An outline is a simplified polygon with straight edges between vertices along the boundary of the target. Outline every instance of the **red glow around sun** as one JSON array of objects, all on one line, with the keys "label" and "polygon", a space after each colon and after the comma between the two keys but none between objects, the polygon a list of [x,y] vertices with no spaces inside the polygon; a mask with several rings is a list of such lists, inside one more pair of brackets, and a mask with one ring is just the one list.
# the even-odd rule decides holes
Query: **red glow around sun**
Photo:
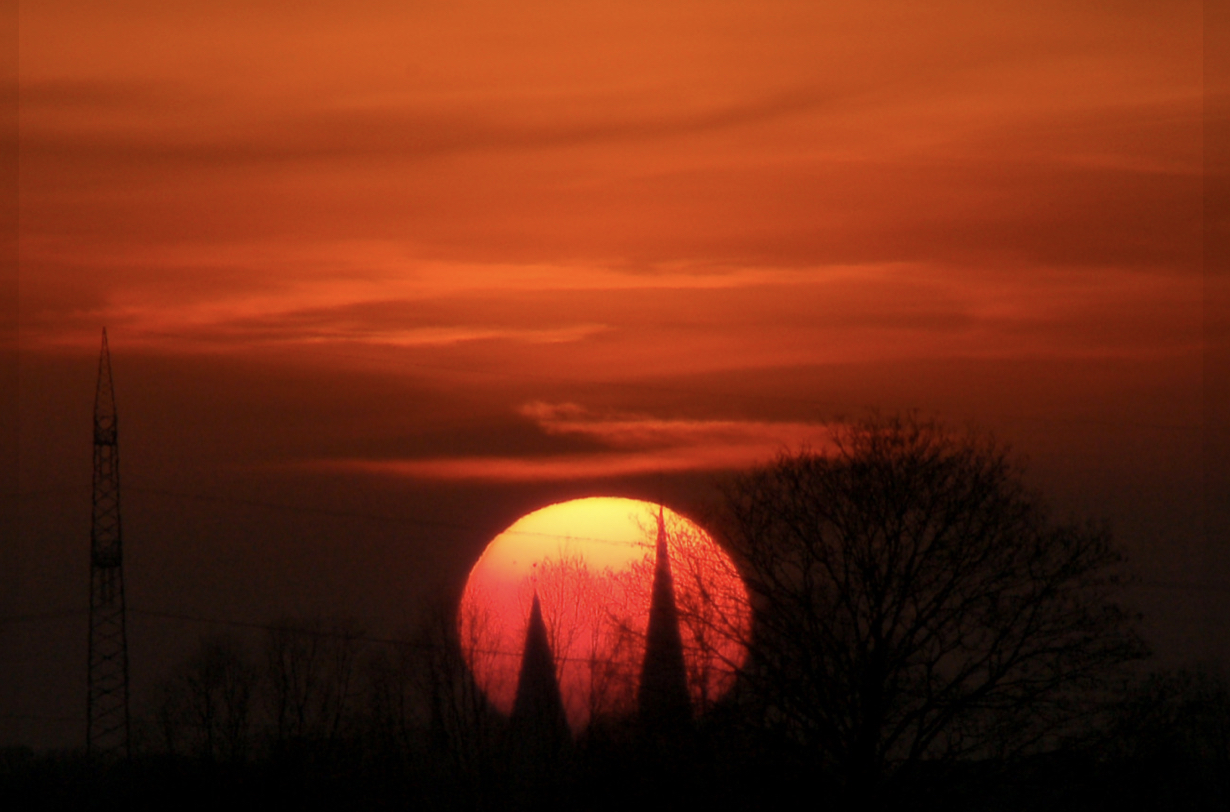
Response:
[{"label": "red glow around sun", "polygon": [[[569,723],[577,731],[594,717],[624,715],[634,710],[637,682],[643,657],[653,575],[658,505],[629,499],[596,497],[552,505],[525,516],[494,539],[471,571],[459,610],[459,633],[466,660],[488,699],[503,713],[511,712],[533,593],[539,594]],[[743,659],[752,617],[746,591],[733,562],[703,529],[668,508],[664,514],[689,687],[695,710],[701,712],[729,688]]]}]

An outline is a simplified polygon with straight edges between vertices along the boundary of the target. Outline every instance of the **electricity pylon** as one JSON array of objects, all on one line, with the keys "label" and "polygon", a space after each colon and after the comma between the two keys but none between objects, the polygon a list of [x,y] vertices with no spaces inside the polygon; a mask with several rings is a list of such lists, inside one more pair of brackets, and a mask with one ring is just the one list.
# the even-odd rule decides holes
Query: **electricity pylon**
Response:
[{"label": "electricity pylon", "polygon": [[104,327],[99,363],[94,414],[93,499],[91,536],[87,727],[87,750],[92,754],[125,757],[129,756],[129,699],[124,587],[123,581],[116,408],[106,331]]}]

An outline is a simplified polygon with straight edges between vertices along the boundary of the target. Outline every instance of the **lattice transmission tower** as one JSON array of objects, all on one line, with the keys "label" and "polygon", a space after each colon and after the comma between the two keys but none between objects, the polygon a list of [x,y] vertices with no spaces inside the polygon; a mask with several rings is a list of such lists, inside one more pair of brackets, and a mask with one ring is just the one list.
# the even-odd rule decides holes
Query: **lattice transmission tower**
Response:
[{"label": "lattice transmission tower", "polygon": [[129,753],[129,712],[128,659],[125,622],[125,603],[123,579],[116,408],[106,331],[104,327],[99,363],[94,414],[93,501],[91,535],[87,726],[87,750],[93,754],[127,757]]}]

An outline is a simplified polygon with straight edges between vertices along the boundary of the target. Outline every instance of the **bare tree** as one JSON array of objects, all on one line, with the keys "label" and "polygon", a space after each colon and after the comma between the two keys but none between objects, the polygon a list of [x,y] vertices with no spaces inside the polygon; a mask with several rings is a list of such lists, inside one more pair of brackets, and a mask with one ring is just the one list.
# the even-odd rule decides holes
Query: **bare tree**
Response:
[{"label": "bare tree", "polygon": [[258,680],[257,671],[240,642],[231,637],[208,637],[202,639],[199,651],[163,684],[157,716],[169,752],[184,751],[209,759],[243,760],[247,755],[251,741],[252,703]]},{"label": "bare tree", "polygon": [[890,774],[906,777],[928,760],[998,756],[1042,746],[1062,733],[1082,714],[1119,667],[1144,654],[1131,616],[1114,602],[1120,556],[1105,528],[1053,522],[1039,498],[1023,485],[1020,468],[994,440],[954,433],[939,424],[910,417],[871,418],[837,430],[833,447],[821,453],[804,450],[737,479],[726,492],[725,543],[739,558],[755,608],[755,629],[746,676],[760,722],[822,758],[855,797],[872,798]]},{"label": "bare tree", "polygon": [[1207,765],[1219,776],[1224,787],[1230,790],[1230,680],[1218,662],[1202,662],[1188,668],[1152,673],[1128,694],[1119,713],[1118,723],[1112,730],[1114,749],[1128,758],[1161,760],[1186,760]]},{"label": "bare tree", "polygon": [[540,597],[562,687],[579,692],[589,720],[626,715],[632,711],[639,660],[635,656],[636,637],[628,633],[632,611],[626,578],[622,579],[609,568],[593,571],[579,555],[546,560],[538,569],[533,584],[527,584],[526,603],[536,592]]},{"label": "bare tree", "polygon": [[293,742],[330,746],[335,743],[350,712],[356,696],[355,679],[362,647],[362,632],[353,622],[337,621],[327,624],[319,620],[285,621],[270,629],[266,642],[266,655],[269,711],[274,725],[275,742],[280,746]]},{"label": "bare tree", "polygon": [[407,634],[406,642],[400,645],[375,647],[369,653],[363,671],[366,706],[365,729],[377,751],[406,761],[417,750],[425,728],[425,704],[419,696],[419,673],[424,655]]},{"label": "bare tree", "polygon": [[460,619],[454,614],[451,600],[438,600],[427,605],[414,645],[422,654],[415,672],[418,694],[425,702],[429,759],[440,773],[468,782],[465,791],[472,798],[483,798],[492,790],[481,777],[490,777],[498,768],[504,721],[489,703],[473,674],[493,670],[479,663],[500,657],[502,653],[485,647],[487,626],[490,621],[483,600],[461,607],[466,616]]}]

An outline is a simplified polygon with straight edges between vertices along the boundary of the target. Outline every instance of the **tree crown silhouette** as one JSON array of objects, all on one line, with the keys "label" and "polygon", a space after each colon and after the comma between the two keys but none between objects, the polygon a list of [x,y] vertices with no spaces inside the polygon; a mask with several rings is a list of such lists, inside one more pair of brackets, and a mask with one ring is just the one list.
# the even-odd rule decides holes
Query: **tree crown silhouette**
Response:
[{"label": "tree crown silhouette", "polygon": [[1053,521],[1040,498],[1024,485],[1021,466],[992,438],[953,432],[941,424],[910,415],[868,418],[836,429],[829,449],[788,454],[733,481],[725,493],[724,542],[740,561],[755,608],[755,628],[745,680],[758,722],[818,756],[858,793],[872,792],[891,773],[902,775],[929,759],[1000,756],[1053,743],[1090,710],[1119,667],[1144,654],[1131,615],[1114,601],[1122,558],[1104,527]]}]

